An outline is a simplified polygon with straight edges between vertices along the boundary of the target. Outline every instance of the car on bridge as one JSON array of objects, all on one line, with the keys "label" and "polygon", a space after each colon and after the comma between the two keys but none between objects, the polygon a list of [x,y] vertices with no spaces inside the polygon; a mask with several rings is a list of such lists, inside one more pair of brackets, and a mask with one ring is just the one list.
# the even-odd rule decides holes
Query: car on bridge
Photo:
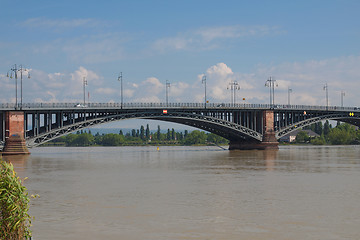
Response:
[{"label": "car on bridge", "polygon": [[78,103],[80,104],[77,104],[73,107],[84,108],[88,106]]}]

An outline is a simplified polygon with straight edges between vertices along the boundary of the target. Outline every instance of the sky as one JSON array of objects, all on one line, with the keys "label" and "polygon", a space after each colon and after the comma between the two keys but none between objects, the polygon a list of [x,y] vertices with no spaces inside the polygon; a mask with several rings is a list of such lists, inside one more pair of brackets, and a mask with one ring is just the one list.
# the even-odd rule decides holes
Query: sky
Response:
[{"label": "sky", "polygon": [[340,106],[342,91],[344,106],[360,106],[359,86],[360,72],[360,1],[356,0],[249,1],[177,0],[138,0],[96,1],[68,0],[54,1],[36,0],[30,1],[0,0],[1,7],[0,22],[0,103],[15,102],[15,79],[7,77],[7,72],[11,75],[14,64],[21,65],[30,73],[30,78],[23,77],[23,102],[83,102],[83,78],[87,80],[86,95],[88,102],[120,102],[120,84],[118,77],[121,71],[123,78],[123,102],[165,102],[166,90],[166,81],[170,82],[169,102],[204,102],[204,85],[201,80],[206,75],[207,99],[210,103],[231,103],[230,83],[236,81],[240,87],[235,94],[237,103],[269,103],[269,89],[264,83],[271,77],[276,80],[275,104],[288,104],[288,88],[292,89],[289,103],[300,105],[326,105],[325,83],[328,87],[329,105]]}]

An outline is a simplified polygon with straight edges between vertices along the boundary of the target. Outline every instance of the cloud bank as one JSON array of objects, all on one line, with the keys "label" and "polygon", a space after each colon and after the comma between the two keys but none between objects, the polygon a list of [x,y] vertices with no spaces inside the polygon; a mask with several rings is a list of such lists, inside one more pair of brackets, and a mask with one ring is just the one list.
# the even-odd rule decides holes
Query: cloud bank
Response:
[{"label": "cloud bank", "polygon": [[[240,88],[236,93],[236,98],[238,103],[244,102],[243,97],[246,103],[268,103],[269,95],[269,90],[265,85],[266,80],[271,76],[278,82],[275,91],[275,103],[280,104],[287,104],[288,98],[288,88],[292,88],[291,103],[301,105],[325,105],[325,93],[323,86],[328,84],[330,105],[340,105],[340,95],[343,90],[346,94],[344,101],[345,106],[358,106],[358,79],[360,79],[360,56],[349,56],[315,61],[284,63],[276,65],[260,65],[252,73],[243,73],[235,71],[225,63],[220,62],[208,67],[205,71],[194,77],[192,82],[171,82],[169,90],[169,102],[204,102],[204,85],[201,80],[206,74],[207,98],[211,103],[226,103],[231,102],[229,84],[235,81],[239,84]],[[56,72],[52,73],[47,73],[41,70],[30,69],[31,79],[24,79],[24,102],[81,102],[83,98],[83,78],[89,83],[86,87],[86,95],[90,95],[90,102],[119,102],[120,96],[119,85],[110,85],[100,74],[84,67],[80,67],[73,72],[67,73]],[[156,77],[152,76],[140,81],[124,84],[124,101],[129,102],[165,102],[165,96],[166,90],[165,81],[161,81]],[[4,93],[0,98],[0,102],[14,102],[15,88],[14,80],[8,78],[4,75],[0,75],[0,83]],[[110,84],[116,84],[115,80]]]}]

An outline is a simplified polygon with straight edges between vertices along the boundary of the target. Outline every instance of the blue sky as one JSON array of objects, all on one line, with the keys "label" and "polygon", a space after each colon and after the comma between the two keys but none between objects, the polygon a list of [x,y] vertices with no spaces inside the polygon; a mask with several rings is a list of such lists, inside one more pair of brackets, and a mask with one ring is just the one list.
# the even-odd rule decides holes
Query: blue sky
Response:
[{"label": "blue sky", "polygon": [[231,81],[238,81],[240,88],[236,95],[241,103],[243,97],[247,103],[269,103],[269,90],[263,85],[270,76],[277,80],[278,86],[275,91],[275,103],[288,104],[287,90],[292,88],[291,102],[295,104],[324,105],[326,101],[323,86],[328,83],[330,105],[340,105],[341,91],[345,91],[344,106],[359,106],[360,47],[360,1],[355,0],[301,1],[213,1],[209,0],[153,1],[33,1],[1,0],[0,27],[0,102],[15,102],[15,81],[6,77],[8,70],[15,64],[23,64],[31,72],[31,79],[24,80],[24,102],[82,102],[82,78],[87,78],[90,102],[120,102],[120,85],[117,79],[119,72],[123,72],[124,102],[165,102],[165,81],[170,80],[169,102],[204,102],[204,87],[200,81],[204,73],[207,77],[208,101],[215,103],[230,102],[230,91],[226,89]]}]

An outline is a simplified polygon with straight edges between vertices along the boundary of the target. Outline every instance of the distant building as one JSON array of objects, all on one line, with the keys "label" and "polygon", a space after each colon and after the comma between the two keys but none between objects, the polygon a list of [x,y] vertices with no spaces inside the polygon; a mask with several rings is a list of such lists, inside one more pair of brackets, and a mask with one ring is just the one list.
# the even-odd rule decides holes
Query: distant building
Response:
[{"label": "distant building", "polygon": [[306,132],[309,137],[311,138],[315,138],[320,136],[320,135],[316,133],[311,130],[300,129],[295,131],[294,131],[284,136],[279,139],[282,142],[288,142],[290,143],[296,140],[296,137],[299,132]]}]

